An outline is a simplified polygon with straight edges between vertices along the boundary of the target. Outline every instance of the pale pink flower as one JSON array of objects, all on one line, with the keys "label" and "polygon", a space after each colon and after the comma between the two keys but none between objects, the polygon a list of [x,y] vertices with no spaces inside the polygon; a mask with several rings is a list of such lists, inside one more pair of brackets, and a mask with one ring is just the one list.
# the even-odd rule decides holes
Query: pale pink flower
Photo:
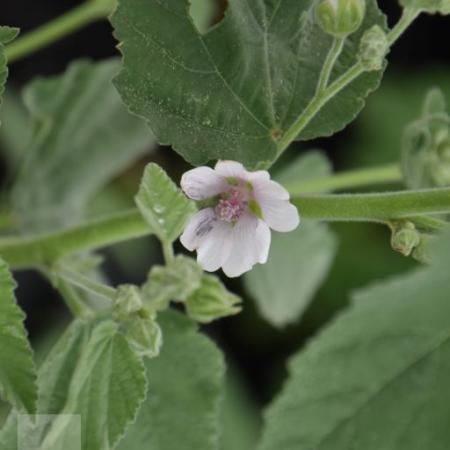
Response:
[{"label": "pale pink flower", "polygon": [[248,271],[257,263],[263,264],[267,261],[271,238],[270,228],[276,231],[285,232],[292,231],[298,226],[300,221],[298,211],[289,201],[289,193],[279,184],[271,180],[268,171],[248,172],[240,163],[232,161],[219,161],[214,169],[207,167],[199,167],[186,172],[182,177],[181,186],[186,195],[196,201],[208,200],[210,206],[200,210],[191,219],[180,239],[183,245],[190,251],[197,250],[197,260],[204,270],[212,272],[221,268],[228,277],[236,277]]}]

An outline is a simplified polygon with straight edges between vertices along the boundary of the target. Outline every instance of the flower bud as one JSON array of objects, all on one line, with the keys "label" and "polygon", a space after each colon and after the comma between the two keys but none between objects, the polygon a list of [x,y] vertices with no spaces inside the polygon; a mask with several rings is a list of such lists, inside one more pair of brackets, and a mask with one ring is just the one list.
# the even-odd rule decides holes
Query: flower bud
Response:
[{"label": "flower bud", "polygon": [[142,356],[153,357],[158,356],[162,343],[162,333],[160,327],[153,318],[141,318],[133,321],[130,325],[126,332],[126,336],[129,342],[137,353]]},{"label": "flower bud", "polygon": [[344,38],[358,30],[361,25],[365,15],[365,0],[321,0],[316,7],[316,15],[318,23],[325,32],[339,38]]},{"label": "flower bud", "polygon": [[115,315],[120,319],[126,319],[132,314],[140,311],[143,305],[141,297],[139,287],[132,285],[122,285],[117,288],[117,293],[115,301],[114,310]]},{"label": "flower bud", "polygon": [[392,248],[405,256],[410,256],[413,251],[419,244],[421,240],[421,237],[415,226],[412,222],[407,221],[395,225],[392,230],[391,243]]},{"label": "flower bud", "polygon": [[413,258],[420,262],[427,264],[430,264],[432,261],[433,252],[436,241],[436,237],[432,235],[428,234],[421,234],[421,238],[419,243],[412,253]]},{"label": "flower bud", "polygon": [[359,52],[358,56],[359,60],[367,71],[381,70],[383,66],[385,56],[386,56],[389,46],[387,35],[381,27],[377,25],[375,25],[364,33],[360,43]]},{"label": "flower bud", "polygon": [[186,309],[189,316],[193,319],[201,323],[208,323],[216,319],[236,314],[241,311],[239,304],[241,299],[227,290],[216,276],[209,275],[203,275],[201,287],[194,292],[186,301]]}]

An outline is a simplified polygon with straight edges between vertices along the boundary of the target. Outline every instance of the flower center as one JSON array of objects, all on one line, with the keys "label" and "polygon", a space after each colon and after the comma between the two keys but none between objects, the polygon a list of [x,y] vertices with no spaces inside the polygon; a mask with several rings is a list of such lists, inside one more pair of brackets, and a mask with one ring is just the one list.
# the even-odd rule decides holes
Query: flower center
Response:
[{"label": "flower center", "polygon": [[233,189],[226,193],[226,196],[220,199],[215,209],[216,214],[219,219],[230,223],[236,222],[242,215],[246,209],[247,202],[242,193],[239,190]]}]

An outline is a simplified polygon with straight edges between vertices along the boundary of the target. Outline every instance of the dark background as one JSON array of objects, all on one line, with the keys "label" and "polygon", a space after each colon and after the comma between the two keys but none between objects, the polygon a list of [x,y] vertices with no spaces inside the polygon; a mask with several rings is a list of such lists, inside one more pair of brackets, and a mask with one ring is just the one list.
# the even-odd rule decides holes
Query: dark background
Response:
[{"label": "dark background", "polygon": [[[362,285],[371,280],[409,267],[413,264],[390,252],[387,233],[377,227],[349,225],[334,227],[341,239],[341,250],[328,281],[319,294],[316,300],[299,324],[284,331],[277,331],[262,322],[255,312],[251,301],[246,300],[244,313],[238,317],[221,321],[205,330],[225,349],[229,359],[242,375],[254,398],[260,404],[266,403],[278,387],[283,375],[285,358],[295,350],[339,309],[346,303],[348,293],[355,285]],[[89,26],[73,35],[12,65],[10,72],[9,86],[19,88],[36,75],[49,75],[61,73],[69,62],[81,57],[100,59],[117,55],[110,25],[105,20]],[[396,74],[397,79],[406,80],[429,67],[446,67],[450,61],[449,30],[449,20],[438,16],[422,16],[401,39],[388,57],[391,62],[389,73]],[[45,281],[33,272],[23,272],[15,274],[19,284],[18,297],[28,316],[27,324],[32,338],[36,340],[48,329],[68,319],[68,315],[57,295]],[[72,8],[81,2],[71,0],[2,0],[0,23],[19,27],[23,34]],[[342,149],[355,139],[358,129],[352,126],[335,137],[312,144],[326,148],[335,166],[339,168],[351,165]],[[140,282],[144,276],[149,266],[142,267],[141,273],[126,274],[114,258],[108,258],[106,270],[113,283],[129,281]],[[165,148],[158,151],[156,158],[164,163],[164,167],[177,176],[186,166],[174,152]],[[393,24],[398,17],[399,9],[393,0],[379,2]],[[375,256],[369,260],[361,253],[361,243],[364,252],[371,252],[366,243],[368,235],[372,237],[371,244]],[[239,281],[233,281],[229,287],[239,293],[242,289]],[[156,249],[153,261],[159,261],[160,255]],[[402,90],[401,80],[396,86]],[[131,174],[140,173],[139,167]]]}]

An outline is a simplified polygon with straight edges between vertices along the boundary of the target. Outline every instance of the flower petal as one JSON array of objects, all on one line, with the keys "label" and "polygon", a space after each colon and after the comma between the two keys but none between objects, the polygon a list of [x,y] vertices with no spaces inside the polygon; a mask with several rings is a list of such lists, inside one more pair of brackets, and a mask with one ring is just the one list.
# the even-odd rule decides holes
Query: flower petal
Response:
[{"label": "flower petal", "polygon": [[183,190],[187,196],[194,200],[204,200],[219,194],[226,189],[226,184],[222,176],[219,175],[216,171],[209,167],[203,166],[190,170],[183,174],[180,184]]},{"label": "flower petal", "polygon": [[237,277],[248,271],[257,263],[265,263],[267,260],[270,244],[271,237],[269,228],[266,223],[252,216],[243,216],[233,228],[230,238],[232,242],[232,247],[228,258],[223,265],[223,271],[229,277]]},{"label": "flower petal", "polygon": [[197,253],[197,261],[204,270],[209,272],[213,272],[219,269],[229,257],[232,246],[232,240],[230,237],[233,228],[231,224],[223,221],[218,220],[215,224],[214,227],[201,243]]},{"label": "flower petal", "polygon": [[192,251],[198,248],[207,235],[211,232],[214,227],[216,220],[217,222],[215,211],[211,208],[205,208],[193,215],[180,238],[182,245],[189,250]]},{"label": "flower petal", "polygon": [[[290,196],[289,192],[281,185],[278,183],[262,176],[254,177],[254,180],[251,180],[255,194],[255,197],[259,200],[263,199],[267,197],[276,199],[289,200]],[[258,172],[254,173],[257,174]]]},{"label": "flower petal", "polygon": [[226,178],[231,177],[235,177],[241,179],[247,180],[249,174],[246,170],[242,164],[235,161],[231,161],[227,160],[228,161],[218,161],[215,166],[215,171],[220,175]]},{"label": "flower petal", "polygon": [[263,219],[273,230],[281,232],[288,232],[297,228],[300,222],[299,214],[297,208],[286,200],[283,200],[271,197],[259,197],[258,202],[262,212]]}]

